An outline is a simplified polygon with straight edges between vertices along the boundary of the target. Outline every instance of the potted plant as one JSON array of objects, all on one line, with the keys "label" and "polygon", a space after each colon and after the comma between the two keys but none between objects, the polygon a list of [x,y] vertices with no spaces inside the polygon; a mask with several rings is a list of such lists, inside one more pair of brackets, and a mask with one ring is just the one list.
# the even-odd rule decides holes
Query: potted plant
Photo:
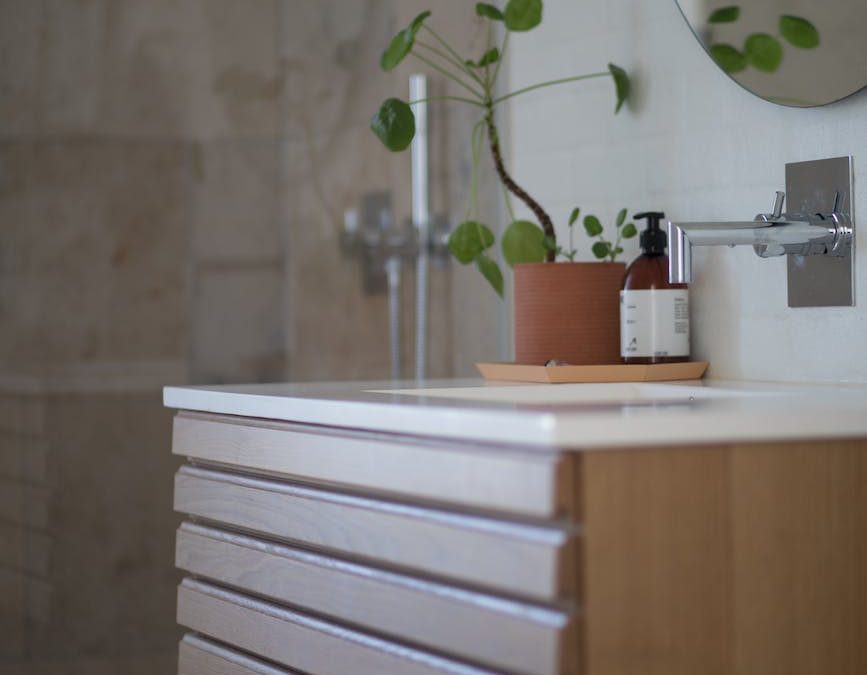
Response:
[{"label": "potted plant", "polygon": [[[614,80],[617,114],[630,92],[630,81],[624,69],[609,63],[607,70],[537,83],[499,96],[494,91],[511,34],[531,30],[542,22],[542,0],[508,0],[503,9],[488,3],[476,3],[475,13],[489,22],[487,47],[476,60],[464,58],[426,22],[432,13],[424,11],[394,37],[382,55],[379,65],[388,72],[410,54],[460,86],[463,95],[429,97],[425,100],[448,100],[478,107],[480,116],[471,133],[472,161],[471,185],[466,219],[454,229],[449,239],[449,249],[460,264],[474,264],[501,297],[504,286],[503,274],[497,262],[487,253],[495,243],[495,233],[481,221],[477,201],[477,178],[482,146],[486,139],[497,174],[505,189],[506,208],[512,220],[503,233],[501,245],[504,261],[515,270],[515,330],[516,360],[521,363],[541,363],[555,358],[575,364],[616,362],[619,357],[619,323],[618,294],[625,266],[613,261],[620,252],[619,239],[635,231],[624,225],[625,211],[617,218],[618,238],[615,243],[599,240],[593,246],[594,255],[608,263],[574,263],[574,247],[565,252],[558,244],[552,219],[543,207],[514,180],[505,167],[494,110],[503,102],[540,88],[603,77]],[[410,102],[391,97],[383,102],[369,126],[389,150],[397,152],[407,149],[415,133],[415,121]],[[538,222],[514,218],[509,194],[523,201]],[[602,235],[600,222],[592,215],[583,222],[590,236]],[[505,29],[501,43],[495,45],[492,38],[494,22],[502,23]],[[576,209],[570,218],[570,237],[579,213]],[[553,264],[559,255],[569,261]]]},{"label": "potted plant", "polygon": [[625,223],[627,210],[622,208],[615,218],[615,236],[613,241],[607,239],[600,219],[594,215],[586,215],[582,221],[586,234],[595,240],[590,250],[599,262],[572,262],[577,252],[573,245],[573,229],[581,211],[576,206],[568,219],[569,249],[554,244],[554,254],[569,262],[528,262],[514,265],[515,356],[518,363],[539,365],[555,360],[575,365],[616,363],[620,361],[620,338],[619,293],[625,272],[625,264],[615,261],[622,252],[621,241],[636,236],[637,230],[633,223]]}]

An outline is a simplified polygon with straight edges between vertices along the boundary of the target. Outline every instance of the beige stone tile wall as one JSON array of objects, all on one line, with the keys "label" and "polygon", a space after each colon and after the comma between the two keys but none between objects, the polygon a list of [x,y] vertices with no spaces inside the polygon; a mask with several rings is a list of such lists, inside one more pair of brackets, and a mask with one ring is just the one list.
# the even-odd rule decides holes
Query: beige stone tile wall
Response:
[{"label": "beige stone tile wall", "polygon": [[[394,73],[381,73],[376,64],[391,35],[427,4],[422,2],[273,1],[92,2],[6,0],[0,50],[9,57],[0,71],[0,219],[0,298],[10,330],[0,332],[0,362],[25,371],[69,362],[159,358],[189,360],[194,381],[379,377],[388,373],[387,299],[364,292],[359,261],[338,252],[344,211],[358,207],[366,192],[389,190],[398,222],[409,218],[409,153],[387,153],[366,127],[370,116],[384,96],[405,95],[410,72],[430,70],[418,63],[401,65]],[[431,284],[431,375],[465,374],[473,360],[496,357],[496,319],[502,307],[478,275],[449,264],[433,270]],[[468,133],[477,111],[450,104],[431,104],[431,207],[454,223],[462,219],[469,178]],[[482,48],[484,38],[471,13],[435,1],[433,23],[471,55]],[[275,302],[272,315],[260,311],[252,327],[243,301],[213,303],[214,274],[236,299],[251,288],[250,267],[278,270],[283,278],[266,280],[260,295]],[[404,272],[404,352],[407,367],[412,358],[413,269]],[[486,211],[496,230],[498,192],[483,190]],[[226,339],[212,327],[247,320],[247,326]],[[431,93],[457,93],[433,72]],[[235,357],[240,351],[251,365],[242,368]]]},{"label": "beige stone tile wall", "polygon": [[[340,377],[380,377],[388,374],[387,307],[386,297],[364,295],[358,262],[338,254],[338,242],[344,210],[358,207],[365,192],[389,190],[398,223],[410,216],[410,154],[390,154],[368,130],[368,121],[383,99],[390,96],[408,97],[408,75],[417,72],[428,73],[430,94],[460,94],[460,89],[420,62],[409,59],[389,74],[381,72],[376,63],[391,37],[427,6],[433,10],[432,25],[470,55],[483,50],[485,36],[470,7],[459,7],[455,3],[418,1],[351,3],[335,1],[296,4],[303,18],[291,13],[282,17],[289,40],[283,41],[285,123],[291,139],[283,146],[283,163],[292,179],[281,182],[286,188],[284,213],[289,255],[287,292],[290,317],[287,339],[292,378],[310,380]],[[503,306],[477,272],[449,263],[432,266],[430,284],[429,376],[471,375],[475,360],[498,358],[497,320]],[[431,211],[446,216],[452,225],[462,221],[470,177],[469,134],[479,114],[474,108],[433,102],[430,107],[430,137]],[[414,336],[414,269],[405,266],[403,297],[403,372],[411,377]],[[498,230],[497,192],[493,188],[490,164],[486,158],[482,180],[482,210]],[[309,30],[310,25],[322,27],[320,32]]]},{"label": "beige stone tile wall", "polygon": [[172,620],[177,573],[172,568],[173,529],[178,519],[172,512],[171,476],[179,461],[164,450],[170,413],[159,406],[159,392],[111,394],[0,394],[0,637],[0,672],[40,675],[44,673],[88,672],[79,667],[92,660],[101,666],[95,673],[126,672],[118,664],[138,661],[152,663],[168,654],[180,635]]},{"label": "beige stone tile wall", "polygon": [[[439,0],[0,0],[0,393],[0,674],[172,672],[175,655],[173,536],[176,520],[171,508],[170,414],[161,407],[159,389],[165,383],[382,378],[389,374],[387,298],[364,290],[361,261],[340,248],[344,215],[372,191],[390,191],[398,220],[410,217],[409,153],[390,154],[369,131],[367,122],[384,97],[406,96],[410,72],[429,72],[431,93],[453,93],[440,76],[415,63],[385,75],[377,66],[379,55],[393,34],[429,5],[436,26],[470,54],[480,53],[485,40],[470,6]],[[449,263],[431,265],[429,375],[469,375],[476,360],[498,358],[500,302],[478,273]],[[478,112],[450,105],[431,104],[431,211],[460,223],[469,184],[469,132]],[[406,264],[402,296],[404,373],[412,375],[414,268]],[[487,161],[482,181],[482,210],[498,230],[498,198]]]},{"label": "beige stone tile wall", "polygon": [[0,363],[6,370],[32,372],[70,363],[180,357],[184,352],[187,340],[184,265],[187,249],[185,230],[191,181],[187,169],[189,148],[175,142],[80,139],[28,139],[0,141],[0,172],[10,178],[0,199],[0,247],[7,250],[2,271],[4,329],[0,331]]}]

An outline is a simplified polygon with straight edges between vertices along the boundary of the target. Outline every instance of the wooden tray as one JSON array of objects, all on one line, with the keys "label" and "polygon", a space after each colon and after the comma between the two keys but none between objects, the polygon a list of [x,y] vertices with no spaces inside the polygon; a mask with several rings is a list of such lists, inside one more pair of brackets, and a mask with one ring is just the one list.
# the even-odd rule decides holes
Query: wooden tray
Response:
[{"label": "wooden tray", "polygon": [[640,365],[634,364],[587,365],[577,366],[555,366],[551,367],[500,362],[501,363],[477,363],[476,366],[486,380],[501,381],[545,383],[582,383],[693,380],[701,378],[708,367],[708,362],[688,362]]}]

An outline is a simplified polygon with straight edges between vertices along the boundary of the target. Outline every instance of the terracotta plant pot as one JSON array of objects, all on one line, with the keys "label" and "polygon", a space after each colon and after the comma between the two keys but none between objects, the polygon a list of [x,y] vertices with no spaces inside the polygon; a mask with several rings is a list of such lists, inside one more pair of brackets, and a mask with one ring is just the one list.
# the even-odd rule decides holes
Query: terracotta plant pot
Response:
[{"label": "terracotta plant pot", "polygon": [[519,264],[514,266],[514,295],[515,361],[521,364],[544,365],[549,359],[557,359],[573,365],[607,364],[620,363],[619,324],[619,293],[625,272],[625,263],[543,263]]}]

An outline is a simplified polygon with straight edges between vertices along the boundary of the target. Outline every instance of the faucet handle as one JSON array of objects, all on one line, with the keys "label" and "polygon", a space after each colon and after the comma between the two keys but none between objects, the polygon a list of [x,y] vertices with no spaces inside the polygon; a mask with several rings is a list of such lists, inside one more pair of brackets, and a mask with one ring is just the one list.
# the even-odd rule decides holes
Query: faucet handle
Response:
[{"label": "faucet handle", "polygon": [[776,191],[776,193],[772,215],[772,219],[776,220],[780,218],[782,214],[782,211],[785,198],[785,192],[781,191]]}]

